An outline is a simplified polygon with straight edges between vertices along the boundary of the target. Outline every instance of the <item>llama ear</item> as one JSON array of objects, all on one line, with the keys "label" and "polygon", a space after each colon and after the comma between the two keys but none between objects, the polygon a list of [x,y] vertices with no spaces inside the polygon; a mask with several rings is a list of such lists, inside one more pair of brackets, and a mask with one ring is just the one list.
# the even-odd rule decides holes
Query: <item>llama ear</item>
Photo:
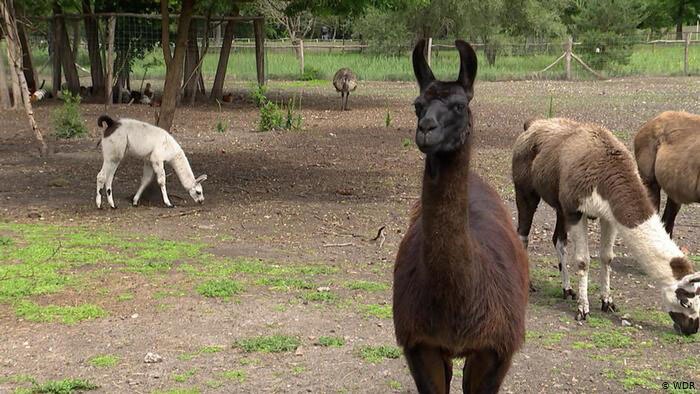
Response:
[{"label": "llama ear", "polygon": [[198,184],[204,181],[208,178],[206,174],[200,176],[195,179],[195,184]]},{"label": "llama ear", "polygon": [[473,85],[477,71],[477,56],[470,44],[462,40],[456,40],[455,45],[460,55],[460,68],[459,75],[457,82],[464,87],[464,88],[468,93],[473,92]]},{"label": "llama ear", "polygon": [[426,45],[426,40],[421,38],[417,43],[413,51],[412,59],[415,77],[419,85],[420,92],[423,92],[431,82],[435,80],[434,74],[433,73],[426,61],[423,53]]}]

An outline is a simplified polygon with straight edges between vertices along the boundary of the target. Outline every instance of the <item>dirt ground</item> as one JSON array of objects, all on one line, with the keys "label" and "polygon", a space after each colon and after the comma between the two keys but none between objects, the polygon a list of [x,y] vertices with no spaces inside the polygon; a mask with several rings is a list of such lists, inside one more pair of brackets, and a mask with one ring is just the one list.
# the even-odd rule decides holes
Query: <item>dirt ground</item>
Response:
[{"label": "dirt ground", "polygon": [[[135,208],[127,201],[139,184],[142,165],[134,160],[123,161],[113,184],[118,210],[94,207],[95,177],[101,165],[96,118],[104,112],[101,105],[81,106],[91,137],[54,143],[55,155],[42,160],[35,152],[23,112],[0,112],[0,226],[0,235],[24,243],[14,229],[24,225],[37,231],[51,223],[67,234],[77,228],[109,238],[154,237],[159,240],[206,244],[201,256],[174,262],[172,268],[148,274],[102,260],[85,267],[70,266],[61,271],[64,275],[80,275],[84,283],[56,292],[0,301],[0,393],[31,387],[30,383],[81,377],[99,386],[97,392],[368,392],[416,392],[405,362],[396,353],[390,312],[392,264],[412,206],[419,193],[424,159],[413,143],[415,117],[411,103],[417,91],[412,83],[364,82],[350,98],[351,112],[339,112],[340,99],[329,85],[273,82],[270,97],[280,101],[302,96],[303,131],[257,132],[258,113],[241,86],[235,102],[220,109],[212,104],[177,110],[173,133],[186,152],[196,175],[207,173],[202,207],[192,202],[173,174],[167,182],[176,209],[166,209],[158,201]],[[591,274],[591,319],[582,325],[574,321],[575,302],[561,299],[555,253],[550,241],[554,215],[544,204],[537,213],[530,246],[531,276],[539,291],[530,297],[527,343],[516,357],[502,389],[502,393],[639,392],[662,390],[665,382],[692,382],[700,386],[700,337],[681,338],[672,333],[671,322],[660,310],[658,289],[619,245],[612,278],[613,296],[621,311],[610,315],[599,312],[596,288],[599,266],[594,263]],[[514,197],[510,177],[510,147],[526,118],[549,113],[550,102],[554,115],[604,124],[628,144],[641,123],[665,109],[679,109],[700,113],[699,78],[647,78],[589,82],[533,81],[478,83],[472,107],[476,121],[472,167],[495,186],[515,216]],[[278,288],[259,271],[231,270],[218,276],[243,282],[244,290],[228,298],[205,297],[195,290],[203,278],[201,264],[212,259],[223,262],[261,261],[273,268],[302,267],[273,278],[304,280],[312,286]],[[79,305],[88,301],[107,311],[104,316],[72,324],[33,321],[20,315],[17,304],[29,300],[40,305]],[[676,227],[676,240],[694,256],[700,253],[696,206],[682,208]],[[241,344],[247,339],[280,333],[295,338],[299,343],[283,352],[252,351]],[[109,114],[154,122],[152,107],[118,105]],[[35,108],[41,128],[49,131],[56,102],[42,102]],[[119,359],[113,366],[100,366],[89,360],[106,353]],[[593,258],[597,258],[597,224],[592,223],[590,239]],[[162,363],[144,363],[148,351],[162,355]],[[461,393],[461,372],[458,367],[451,389]],[[216,132],[215,125],[222,118],[231,124],[225,133]],[[322,336],[340,339],[338,346],[323,345]],[[366,354],[379,346],[387,346],[377,359]],[[385,242],[371,240],[384,225]],[[633,324],[623,328],[623,317]],[[18,263],[0,259],[0,264]]]}]

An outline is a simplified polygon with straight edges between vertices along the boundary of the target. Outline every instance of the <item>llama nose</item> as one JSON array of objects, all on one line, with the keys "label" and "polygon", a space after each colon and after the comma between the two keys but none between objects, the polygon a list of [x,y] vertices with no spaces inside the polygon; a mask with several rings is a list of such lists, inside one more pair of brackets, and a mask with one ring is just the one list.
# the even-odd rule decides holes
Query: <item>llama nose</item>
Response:
[{"label": "llama nose", "polygon": [[438,123],[437,122],[434,118],[431,117],[427,117],[420,120],[418,125],[418,129],[421,133],[428,134],[432,131],[436,129],[438,127]]}]

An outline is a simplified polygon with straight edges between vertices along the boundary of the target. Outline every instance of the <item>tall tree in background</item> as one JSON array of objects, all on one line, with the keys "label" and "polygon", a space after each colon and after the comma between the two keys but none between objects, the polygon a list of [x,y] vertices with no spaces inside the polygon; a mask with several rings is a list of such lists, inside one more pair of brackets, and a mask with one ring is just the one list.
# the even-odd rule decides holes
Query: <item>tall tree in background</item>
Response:
[{"label": "tall tree in background", "polygon": [[105,97],[105,81],[104,72],[100,50],[99,39],[99,33],[97,21],[93,13],[90,0],[82,0],[82,11],[84,15],[84,23],[88,49],[88,54],[90,61],[90,66],[92,86],[92,95],[95,97]]},{"label": "tall tree in background", "polygon": [[54,39],[57,44],[54,55],[59,57],[66,81],[66,85],[68,90],[75,94],[79,94],[80,88],[80,82],[75,61],[71,47],[64,17],[62,16],[63,10],[58,0],[55,0],[53,4],[53,13],[54,17],[53,22],[55,25],[55,34]]},{"label": "tall tree in background", "polygon": [[162,30],[161,40],[166,66],[166,76],[162,99],[161,108],[157,123],[159,127],[169,130],[172,125],[181,85],[184,59],[185,55],[190,24],[195,6],[195,0],[182,0],[182,4],[178,21],[175,48],[174,53],[170,52],[169,23],[169,12],[167,0],[161,0]]},{"label": "tall tree in background", "polygon": [[[232,44],[234,37],[236,20],[228,20],[226,24],[223,36],[222,46],[220,51],[216,74],[210,95],[210,99],[218,99],[222,97],[223,93],[223,87],[226,75]],[[234,4],[229,14],[229,16],[235,17],[241,15],[238,7]]]}]

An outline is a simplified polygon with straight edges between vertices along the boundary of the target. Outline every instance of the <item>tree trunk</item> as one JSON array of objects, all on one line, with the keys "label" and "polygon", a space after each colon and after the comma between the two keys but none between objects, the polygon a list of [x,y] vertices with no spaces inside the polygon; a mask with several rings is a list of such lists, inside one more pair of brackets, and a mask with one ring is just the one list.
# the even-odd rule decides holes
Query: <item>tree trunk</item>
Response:
[{"label": "tree trunk", "polygon": [[199,52],[197,40],[197,24],[195,19],[191,19],[190,26],[188,33],[187,51],[186,53],[183,80],[183,84],[185,84],[183,99],[188,104],[194,104],[198,82],[197,67],[199,60]]},{"label": "tree trunk", "polygon": [[683,16],[679,15],[676,24],[676,40],[683,40],[683,22],[682,17]]},{"label": "tree trunk", "polygon": [[[211,99],[220,99],[223,95],[223,88],[233,39],[234,39],[235,21],[233,20],[229,20],[226,25],[223,37],[222,45],[216,73],[210,96]],[[239,13],[237,9],[233,12],[233,16],[237,16]]]},{"label": "tree trunk", "polygon": [[18,24],[17,31],[22,51],[22,62],[25,78],[30,92],[36,91],[37,87],[35,68],[34,68],[29,45],[26,33],[24,27],[20,24]]},{"label": "tree trunk", "polygon": [[[12,105],[10,98],[10,94],[8,88],[8,83],[6,73],[5,64],[2,56],[0,56],[0,106],[4,109],[10,109]],[[9,66],[12,68],[12,65]]]},{"label": "tree trunk", "polygon": [[[172,125],[178,96],[181,87],[182,73],[185,53],[187,45],[187,39],[189,32],[190,22],[192,18],[195,0],[182,0],[182,6],[179,20],[174,53],[171,60],[166,63],[166,75],[163,93],[160,113],[158,117],[158,126],[164,129],[169,130]],[[164,23],[168,18],[163,18]]]},{"label": "tree trunk", "polygon": [[72,51],[74,60],[77,62],[80,43],[80,25],[78,20],[74,20],[71,24],[73,30]]},{"label": "tree trunk", "polygon": [[93,14],[90,4],[90,0],[82,0],[82,10],[85,15],[84,22],[90,63],[90,67],[92,86],[92,95],[95,97],[104,97],[105,93],[105,81],[102,60],[99,45],[99,32],[97,20]]},{"label": "tree trunk", "polygon": [[22,94],[22,98],[18,97],[16,101],[23,101],[25,110],[31,127],[34,133],[35,138],[39,144],[40,153],[43,157],[47,152],[47,147],[42,134],[35,120],[33,110],[29,96],[28,86],[23,72],[21,63],[22,59],[21,49],[14,12],[11,8],[12,4],[11,2],[0,1],[0,12],[2,13],[5,23],[9,55],[8,59],[12,66],[13,70],[12,74],[18,78],[20,82]]},{"label": "tree trunk", "polygon": [[12,95],[11,93],[12,101],[11,109],[17,109],[22,103],[20,83],[18,76],[14,71],[14,67],[12,58],[13,54],[12,52],[13,48],[8,36],[7,41],[7,56],[11,71],[10,73],[11,81],[11,87]]},{"label": "tree trunk", "polygon": [[51,21],[51,32],[50,37],[51,39],[49,47],[49,52],[52,64],[52,91],[53,97],[57,97],[58,92],[61,90],[62,78],[60,51],[60,30],[58,20],[55,16]]},{"label": "tree trunk", "polygon": [[[57,19],[58,27],[57,29],[59,34],[57,38],[60,45],[58,55],[61,59],[62,67],[66,80],[67,88],[72,94],[79,94],[80,88],[80,83],[73,53],[70,46],[68,34],[64,17],[53,17]],[[57,1],[55,2],[53,7],[54,15],[61,14],[62,11]]]}]

